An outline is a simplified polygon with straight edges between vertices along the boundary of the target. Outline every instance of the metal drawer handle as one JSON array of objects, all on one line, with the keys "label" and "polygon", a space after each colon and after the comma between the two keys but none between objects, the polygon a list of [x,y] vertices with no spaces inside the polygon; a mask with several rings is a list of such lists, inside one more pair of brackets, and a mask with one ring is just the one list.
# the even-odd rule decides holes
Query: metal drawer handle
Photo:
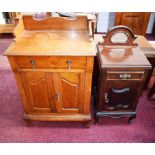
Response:
[{"label": "metal drawer handle", "polygon": [[36,63],[35,60],[31,60],[30,62],[32,66],[32,69],[35,69],[36,65],[35,67]]},{"label": "metal drawer handle", "polygon": [[66,62],[68,66],[69,71],[71,68],[71,66],[72,62],[73,61],[69,60]]},{"label": "metal drawer handle", "polygon": [[61,95],[62,94],[58,93],[55,95],[55,100],[58,101],[60,101]]},{"label": "metal drawer handle", "polygon": [[105,93],[104,98],[105,96],[105,102],[108,103],[109,101],[108,97],[108,93]]},{"label": "metal drawer handle", "polygon": [[119,75],[121,79],[127,79],[131,78],[131,74],[121,74]]}]

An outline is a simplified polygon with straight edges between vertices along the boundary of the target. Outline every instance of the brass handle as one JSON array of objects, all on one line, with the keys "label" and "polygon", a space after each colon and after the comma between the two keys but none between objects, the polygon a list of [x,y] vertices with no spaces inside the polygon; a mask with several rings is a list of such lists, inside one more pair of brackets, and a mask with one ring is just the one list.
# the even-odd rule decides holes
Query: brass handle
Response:
[{"label": "brass handle", "polygon": [[121,79],[127,79],[131,78],[131,74],[121,74],[119,75]]},{"label": "brass handle", "polygon": [[55,100],[58,101],[60,101],[61,95],[62,94],[58,93],[55,95]]},{"label": "brass handle", "polygon": [[69,60],[66,62],[68,66],[69,71],[71,68],[71,66],[72,62],[73,61]]},{"label": "brass handle", "polygon": [[35,60],[31,60],[30,62],[32,66],[32,69],[35,69],[36,65],[35,67],[36,63]]},{"label": "brass handle", "polygon": [[105,96],[105,102],[108,103],[109,101],[108,97],[108,93],[105,93],[104,98]]}]

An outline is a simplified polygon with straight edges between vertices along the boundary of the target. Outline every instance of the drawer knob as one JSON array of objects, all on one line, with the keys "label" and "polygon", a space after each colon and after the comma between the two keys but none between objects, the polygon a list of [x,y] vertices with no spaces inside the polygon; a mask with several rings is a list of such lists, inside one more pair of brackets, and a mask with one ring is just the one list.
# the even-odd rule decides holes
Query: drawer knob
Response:
[{"label": "drawer knob", "polygon": [[36,65],[35,67],[36,63],[35,60],[31,60],[30,62],[32,66],[32,69],[35,69]]},{"label": "drawer knob", "polygon": [[105,93],[104,98],[105,96],[105,102],[108,103],[109,101],[108,97],[108,93]]},{"label": "drawer knob", "polygon": [[69,71],[71,68],[71,66],[72,62],[73,61],[69,60],[66,62],[68,66]]},{"label": "drawer knob", "polygon": [[61,95],[62,94],[58,93],[55,95],[55,100],[58,101],[60,101]]},{"label": "drawer knob", "polygon": [[131,74],[120,74],[120,78],[123,79],[127,79],[131,78]]}]

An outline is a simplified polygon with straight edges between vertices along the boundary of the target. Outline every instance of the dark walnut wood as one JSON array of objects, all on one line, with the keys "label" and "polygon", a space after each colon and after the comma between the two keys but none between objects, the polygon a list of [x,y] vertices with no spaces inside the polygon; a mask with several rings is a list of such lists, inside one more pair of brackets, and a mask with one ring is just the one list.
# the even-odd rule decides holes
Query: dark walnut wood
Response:
[{"label": "dark walnut wood", "polygon": [[117,12],[115,16],[115,26],[118,25],[122,25],[127,26],[132,29],[135,34],[138,35],[145,35],[146,33],[147,28],[150,16],[150,13],[146,12]]},{"label": "dark walnut wood", "polygon": [[[132,31],[128,28],[123,26],[118,27],[118,26],[111,29],[106,35],[105,40],[102,44],[97,45],[98,51],[97,56],[97,60],[95,60],[94,78],[93,83],[94,88],[93,88],[95,104],[95,119],[97,123],[99,118],[103,116],[107,116],[117,118],[124,116],[130,116],[128,120],[129,124],[136,116],[136,109],[139,98],[142,92],[143,85],[146,78],[147,72],[151,67],[150,63],[148,61],[140,49],[137,44],[133,43],[135,38]],[[112,37],[117,35],[121,35],[120,32],[128,36],[123,38],[125,40],[119,39],[119,36],[112,38]],[[98,81],[98,83],[95,87],[95,81]]]},{"label": "dark walnut wood", "polygon": [[[130,46],[136,46],[137,44],[133,42],[135,39],[134,33],[133,33],[131,29],[130,29],[126,26],[116,26],[111,28],[110,28],[106,35],[106,37],[104,39],[103,45],[107,45],[105,46],[109,45],[110,47],[110,45],[115,46],[115,45]],[[120,40],[120,43],[119,41],[117,40],[122,38],[123,39],[123,37],[126,37],[126,40],[123,42],[121,42],[122,40]],[[113,41],[116,37],[116,41],[115,42]],[[113,40],[112,37],[115,37]]]}]

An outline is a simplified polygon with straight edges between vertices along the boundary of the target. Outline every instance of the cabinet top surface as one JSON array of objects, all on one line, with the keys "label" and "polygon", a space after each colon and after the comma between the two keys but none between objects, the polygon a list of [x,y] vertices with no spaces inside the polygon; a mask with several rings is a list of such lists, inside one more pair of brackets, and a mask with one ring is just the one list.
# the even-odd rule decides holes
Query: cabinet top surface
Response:
[{"label": "cabinet top surface", "polygon": [[96,55],[96,52],[95,47],[93,42],[89,40],[88,32],[66,31],[47,30],[49,31],[24,31],[22,35],[15,41],[17,42],[13,42],[5,52],[4,55],[21,55],[19,56],[30,55],[49,56],[55,56],[53,55],[62,56],[92,56]]},{"label": "cabinet top surface", "polygon": [[123,47],[119,46],[115,47],[109,47],[101,45],[98,45],[99,57],[101,65],[103,68],[106,67],[150,67],[150,64],[139,47],[133,47],[129,46]]}]

